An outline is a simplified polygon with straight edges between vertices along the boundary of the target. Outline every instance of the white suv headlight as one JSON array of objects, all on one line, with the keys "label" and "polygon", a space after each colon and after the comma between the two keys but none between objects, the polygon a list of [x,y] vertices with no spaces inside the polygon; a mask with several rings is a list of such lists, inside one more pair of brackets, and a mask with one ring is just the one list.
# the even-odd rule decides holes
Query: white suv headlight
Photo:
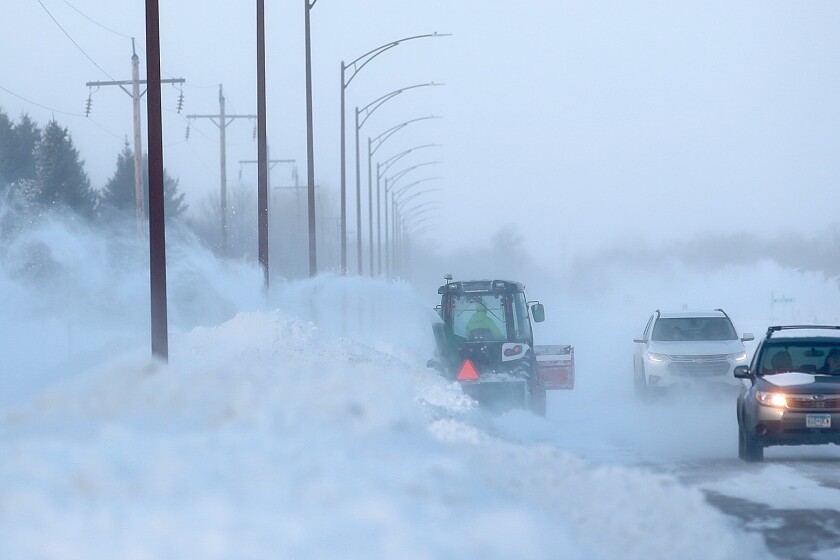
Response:
[{"label": "white suv headlight", "polygon": [[735,361],[743,361],[747,359],[747,355],[746,352],[740,352],[738,353],[734,353],[729,355],[729,358]]},{"label": "white suv headlight", "polygon": [[647,356],[650,361],[657,362],[663,362],[669,359],[668,355],[657,353],[651,352],[647,352]]}]

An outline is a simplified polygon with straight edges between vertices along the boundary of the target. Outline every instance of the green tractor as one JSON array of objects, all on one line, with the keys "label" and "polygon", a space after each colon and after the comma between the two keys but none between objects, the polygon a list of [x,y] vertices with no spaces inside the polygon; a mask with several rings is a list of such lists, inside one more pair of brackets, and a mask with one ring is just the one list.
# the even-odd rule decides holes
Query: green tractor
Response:
[{"label": "green tractor", "polygon": [[535,346],[532,322],[542,322],[545,318],[543,305],[536,301],[528,302],[522,283],[505,280],[452,281],[452,275],[445,275],[446,283],[438,289],[442,301],[437,308],[441,321],[433,325],[436,342],[436,357],[430,363],[444,375],[460,383],[465,393],[491,411],[502,412],[515,408],[530,409],[537,415],[546,415],[546,391],[554,389],[572,389],[574,385],[574,350],[572,346],[553,345]]}]

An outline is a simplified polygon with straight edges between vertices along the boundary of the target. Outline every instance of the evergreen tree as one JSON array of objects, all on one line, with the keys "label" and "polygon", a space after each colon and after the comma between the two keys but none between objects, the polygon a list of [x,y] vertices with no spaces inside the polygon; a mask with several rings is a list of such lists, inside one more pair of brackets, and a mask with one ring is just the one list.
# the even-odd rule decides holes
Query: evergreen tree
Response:
[{"label": "evergreen tree", "polygon": [[95,213],[97,196],[91,188],[89,179],[66,128],[62,127],[53,119],[47,125],[34,151],[35,159],[36,184],[38,188],[37,203],[48,206],[66,206],[83,216],[90,217]]},{"label": "evergreen tree", "polygon": [[133,153],[126,142],[122,151],[118,156],[116,170],[114,174],[107,182],[101,194],[101,201],[104,207],[114,208],[119,211],[126,211],[133,210],[135,206],[134,169]]},{"label": "evergreen tree", "polygon": [[[114,208],[119,211],[134,211],[136,206],[135,197],[134,172],[134,156],[133,152],[126,143],[117,160],[117,167],[114,174],[108,181],[101,195],[103,205]],[[174,179],[164,170],[164,210],[166,219],[174,219],[180,217],[189,207],[184,203],[185,194],[178,194],[178,181]],[[143,168],[144,207],[146,215],[148,215],[148,191],[149,187],[148,166],[148,159],[144,155],[142,164]]]},{"label": "evergreen tree", "polygon": [[[175,219],[180,217],[186,212],[188,205],[184,202],[185,198],[185,193],[178,193],[178,180],[171,177],[164,168],[163,174],[164,192],[164,211],[166,219]],[[148,193],[149,189],[148,166],[148,162],[146,157],[144,157],[144,190],[146,205],[148,209]]]},{"label": "evergreen tree", "polygon": [[15,182],[22,179],[34,180],[36,177],[35,148],[41,138],[41,131],[28,115],[22,114],[19,121],[14,127],[9,159],[9,182]]},{"label": "evergreen tree", "polygon": [[10,172],[11,152],[13,140],[13,124],[5,112],[0,109],[0,195],[4,192],[7,186],[11,181]]}]

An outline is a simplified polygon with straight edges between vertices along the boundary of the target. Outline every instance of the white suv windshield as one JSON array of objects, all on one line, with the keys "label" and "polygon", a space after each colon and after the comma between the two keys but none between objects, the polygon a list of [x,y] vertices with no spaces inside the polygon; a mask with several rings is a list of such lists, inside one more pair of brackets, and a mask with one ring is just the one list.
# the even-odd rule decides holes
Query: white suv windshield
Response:
[{"label": "white suv windshield", "polygon": [[736,333],[729,319],[725,317],[681,317],[679,318],[659,318],[655,323],[651,337],[653,341],[713,341],[734,340],[738,338]]}]

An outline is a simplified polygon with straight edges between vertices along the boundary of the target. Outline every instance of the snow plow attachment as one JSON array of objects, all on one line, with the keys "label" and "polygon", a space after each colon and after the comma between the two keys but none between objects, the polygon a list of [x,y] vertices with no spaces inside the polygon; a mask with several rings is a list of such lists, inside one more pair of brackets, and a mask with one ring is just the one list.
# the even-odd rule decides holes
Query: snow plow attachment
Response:
[{"label": "snow plow attachment", "polygon": [[523,379],[466,381],[461,383],[463,392],[475,400],[485,409],[492,413],[501,413],[516,409],[527,409],[530,403],[528,393],[527,382]]},{"label": "snow plow attachment", "polygon": [[574,348],[570,345],[536,345],[534,349],[537,362],[538,375],[545,386],[545,390],[570,390],[574,388],[575,378],[574,355]]}]

